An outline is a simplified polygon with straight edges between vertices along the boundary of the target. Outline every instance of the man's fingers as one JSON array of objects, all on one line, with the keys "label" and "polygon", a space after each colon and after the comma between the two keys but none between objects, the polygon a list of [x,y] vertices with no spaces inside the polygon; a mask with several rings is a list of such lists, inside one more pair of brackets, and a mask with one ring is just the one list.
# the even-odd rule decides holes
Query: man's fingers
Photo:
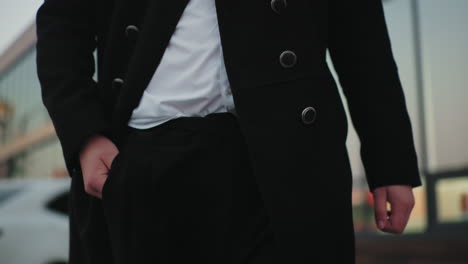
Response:
[{"label": "man's fingers", "polygon": [[[415,203],[411,187],[410,185],[391,185],[389,186],[376,188],[373,192],[374,196],[375,214],[375,218],[377,225],[383,232],[396,233],[398,234],[403,232],[408,222],[410,215]],[[387,200],[391,206],[390,212],[387,212]]]},{"label": "man's fingers", "polygon": [[102,199],[102,193],[103,187],[107,178],[107,174],[105,175],[101,175],[96,181],[96,185],[97,193],[96,197]]},{"label": "man's fingers", "polygon": [[103,173],[95,172],[97,174],[90,177],[89,177],[88,181],[85,182],[85,189],[86,193],[99,198],[102,198],[102,189],[105,182],[107,178],[107,173]]},{"label": "man's fingers", "polygon": [[399,233],[398,234],[403,232],[408,222],[411,211],[412,208],[400,202],[394,202],[391,207],[391,214],[387,225],[384,231],[395,233]]},{"label": "man's fingers", "polygon": [[84,149],[80,153],[80,161],[82,169],[85,188],[86,193],[96,197],[101,198],[102,196],[101,192],[109,171],[115,158],[119,152],[119,151],[112,141],[105,137],[101,136],[96,136],[91,138]]},{"label": "man's fingers", "polygon": [[104,155],[102,155],[101,159],[104,164],[107,168],[108,169],[110,169],[113,161],[119,152],[117,151],[118,152],[114,152]]},{"label": "man's fingers", "polygon": [[96,197],[100,197],[100,193],[96,187],[89,184],[87,186],[86,184],[84,188],[86,193],[92,196]]},{"label": "man's fingers", "polygon": [[375,217],[376,225],[377,225],[379,229],[381,229],[385,228],[387,220],[387,197],[386,190],[383,186],[383,188],[376,188],[373,193],[374,197],[374,203]]}]

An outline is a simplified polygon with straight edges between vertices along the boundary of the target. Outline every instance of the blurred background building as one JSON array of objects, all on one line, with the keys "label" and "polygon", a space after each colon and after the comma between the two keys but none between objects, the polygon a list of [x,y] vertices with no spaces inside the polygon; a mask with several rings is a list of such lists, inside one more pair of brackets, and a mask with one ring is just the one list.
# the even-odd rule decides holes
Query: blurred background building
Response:
[{"label": "blurred background building", "polygon": [[[369,193],[359,153],[360,143],[348,114],[349,126],[348,147],[355,179],[353,197],[355,225],[358,244],[358,263],[440,263],[449,264],[468,263],[468,50],[468,15],[468,0],[385,0],[384,5],[394,53],[403,85],[413,127],[420,167],[424,185],[414,189],[416,204],[404,235],[397,236],[383,233],[375,229],[371,194]],[[0,33],[5,37],[0,42],[0,178],[35,178],[68,177],[62,155],[61,148],[46,110],[42,103],[35,62],[35,25],[31,21],[40,2],[30,0],[21,0],[29,9],[29,16],[18,23],[18,28],[12,33],[10,24],[2,20]],[[8,9],[13,4],[0,2],[0,14],[16,12]]]},{"label": "blurred background building", "polygon": [[58,176],[66,176],[66,172],[63,168],[64,161],[60,154],[61,148],[46,110],[42,103],[40,87],[37,78],[35,60],[35,26],[31,25],[27,29],[4,53],[0,58],[0,165],[0,177],[19,177],[28,178]]}]

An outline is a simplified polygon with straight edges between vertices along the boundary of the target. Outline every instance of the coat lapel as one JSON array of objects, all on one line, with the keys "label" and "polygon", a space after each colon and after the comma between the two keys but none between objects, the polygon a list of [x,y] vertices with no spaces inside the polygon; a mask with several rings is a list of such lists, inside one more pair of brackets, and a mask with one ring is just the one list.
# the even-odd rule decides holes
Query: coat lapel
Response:
[{"label": "coat lapel", "polygon": [[137,106],[145,89],[159,64],[171,37],[182,14],[189,0],[151,0],[148,6],[147,11],[140,30],[138,40],[135,44],[134,53],[128,65],[128,71],[125,77],[125,85],[118,98],[113,117],[113,122],[116,126],[117,131],[122,131],[121,126],[126,126],[134,108]]}]

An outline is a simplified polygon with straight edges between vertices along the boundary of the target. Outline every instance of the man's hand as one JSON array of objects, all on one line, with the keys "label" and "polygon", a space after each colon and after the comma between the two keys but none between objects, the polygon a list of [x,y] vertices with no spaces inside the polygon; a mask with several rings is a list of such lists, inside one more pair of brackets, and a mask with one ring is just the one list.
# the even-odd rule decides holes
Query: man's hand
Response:
[{"label": "man's hand", "polygon": [[[375,221],[379,229],[385,232],[398,234],[403,232],[407,224],[411,212],[415,203],[411,185],[391,185],[375,188],[373,192],[374,198]],[[391,210],[387,212],[387,200],[390,204]]]},{"label": "man's hand", "polygon": [[80,152],[80,161],[82,170],[85,192],[98,198],[102,199],[102,188],[107,178],[109,169],[114,158],[119,152],[117,148],[111,140],[103,136],[95,135],[90,138]]}]

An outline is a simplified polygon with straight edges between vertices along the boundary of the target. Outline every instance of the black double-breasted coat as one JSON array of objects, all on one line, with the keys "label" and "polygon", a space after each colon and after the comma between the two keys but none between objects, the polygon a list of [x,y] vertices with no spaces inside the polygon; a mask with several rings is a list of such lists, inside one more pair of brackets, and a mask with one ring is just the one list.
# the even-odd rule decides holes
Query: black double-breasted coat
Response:
[{"label": "black double-breasted coat", "polygon": [[[351,118],[361,142],[361,157],[370,189],[393,184],[421,185],[411,125],[397,68],[392,52],[381,0],[215,0],[225,64],[241,128],[245,136],[257,181],[271,217],[283,263],[354,263],[354,233],[352,223],[351,193],[352,181],[350,165],[345,144],[348,130],[348,122],[336,83],[326,62],[326,50],[330,54],[349,107]],[[44,104],[48,110],[62,146],[67,168],[72,177],[81,177],[78,151],[88,137],[94,134],[105,134],[119,146],[125,136],[125,127],[144,90],[157,66],[188,0],[46,0],[37,13],[37,63]],[[92,58],[96,49],[97,63]],[[97,79],[93,77],[97,65]]]}]

